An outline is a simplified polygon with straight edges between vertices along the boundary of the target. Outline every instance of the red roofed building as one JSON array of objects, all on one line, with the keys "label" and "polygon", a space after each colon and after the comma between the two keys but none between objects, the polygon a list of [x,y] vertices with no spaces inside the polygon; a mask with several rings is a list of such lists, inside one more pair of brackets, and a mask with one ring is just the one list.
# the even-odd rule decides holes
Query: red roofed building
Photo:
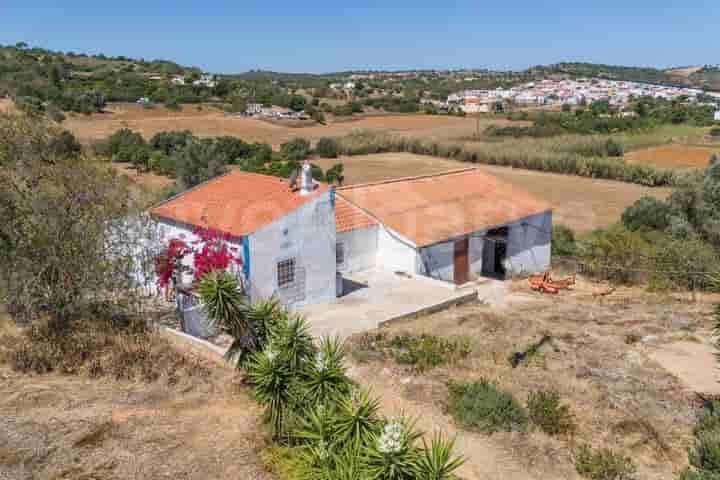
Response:
[{"label": "red roofed building", "polygon": [[289,306],[332,300],[337,295],[337,275],[379,267],[461,284],[481,275],[498,276],[543,271],[549,267],[552,214],[550,205],[533,197],[527,193],[473,168],[433,175],[378,182],[335,189],[312,181],[308,164],[300,177],[301,188],[292,188],[286,179],[238,171],[234,171],[198,186],[153,208],[150,213],[164,227],[166,239],[182,236],[192,241],[192,230],[198,226],[229,233],[242,252],[243,267],[240,275],[252,300],[274,296]]}]

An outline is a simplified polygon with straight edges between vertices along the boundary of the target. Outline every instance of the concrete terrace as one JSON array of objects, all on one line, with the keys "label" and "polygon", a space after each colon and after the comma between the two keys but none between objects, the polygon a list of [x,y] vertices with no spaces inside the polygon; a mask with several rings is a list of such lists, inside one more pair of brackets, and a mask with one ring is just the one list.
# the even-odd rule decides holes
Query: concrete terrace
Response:
[{"label": "concrete terrace", "polygon": [[337,336],[345,338],[353,334],[374,329],[387,322],[430,313],[452,306],[476,300],[478,296],[477,285],[458,288],[451,284],[420,276],[410,276],[377,269],[373,269],[344,276],[344,295],[332,303],[315,304],[297,308],[297,312],[305,316],[309,322],[312,334],[316,336]]}]

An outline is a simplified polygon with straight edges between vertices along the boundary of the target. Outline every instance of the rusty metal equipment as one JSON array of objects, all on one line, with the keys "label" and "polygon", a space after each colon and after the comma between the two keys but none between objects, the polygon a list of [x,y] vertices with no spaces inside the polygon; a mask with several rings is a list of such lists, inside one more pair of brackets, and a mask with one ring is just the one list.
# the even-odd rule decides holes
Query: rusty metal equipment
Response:
[{"label": "rusty metal equipment", "polygon": [[531,288],[542,293],[558,294],[562,290],[566,289],[575,284],[576,276],[575,274],[565,278],[557,280],[552,279],[550,272],[546,272],[542,273],[536,273],[529,276],[528,281]]}]

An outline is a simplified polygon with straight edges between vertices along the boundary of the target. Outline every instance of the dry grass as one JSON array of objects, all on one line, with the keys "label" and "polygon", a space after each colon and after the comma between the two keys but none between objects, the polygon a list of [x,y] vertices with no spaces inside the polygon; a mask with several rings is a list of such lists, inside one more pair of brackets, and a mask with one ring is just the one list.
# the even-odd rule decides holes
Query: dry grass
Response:
[{"label": "dry grass", "polygon": [[716,153],[720,156],[720,146],[712,147],[708,147],[692,146],[680,144],[667,145],[634,151],[626,155],[627,161],[654,165],[659,167],[674,168],[693,167],[698,168],[707,167],[711,154]]},{"label": "dry grass", "polygon": [[[267,142],[277,147],[282,143],[299,136],[314,140],[327,136],[341,136],[357,129],[375,129],[428,139],[447,139],[470,135],[476,131],[476,119],[450,116],[434,116],[422,114],[371,115],[358,117],[352,121],[331,121],[326,125],[316,124],[299,128],[295,125],[278,124],[245,117],[228,116],[216,108],[204,106],[201,111],[194,105],[184,105],[181,111],[170,111],[161,106],[151,109],[132,104],[111,104],[106,109],[106,113],[88,115],[70,114],[63,125],[72,131],[85,143],[104,138],[121,128],[130,128],[140,132],[147,138],[161,131],[190,129],[196,136],[212,136],[233,135],[249,142]],[[491,124],[503,125],[510,122],[501,118],[490,117],[479,120],[480,130]]]},{"label": "dry grass", "polygon": [[[259,457],[267,442],[260,421],[261,411],[244,388],[239,386],[234,371],[203,366],[203,376],[179,376],[176,382],[157,381],[150,383],[91,379],[83,375],[62,375],[58,374],[28,375],[16,372],[0,361],[0,478],[19,479],[39,478],[50,479],[113,479],[177,478],[190,479],[227,478],[271,479]],[[7,347],[20,331],[0,318],[0,345]],[[177,351],[172,351],[174,357],[182,357]]]},{"label": "dry grass", "polygon": [[[469,458],[461,473],[466,479],[477,478],[576,478],[571,453],[577,444],[589,443],[597,447],[609,447],[633,458],[639,466],[639,479],[671,479],[686,462],[694,419],[695,395],[686,386],[651,359],[649,353],[672,340],[678,331],[694,332],[705,339],[711,326],[707,315],[715,298],[704,297],[697,303],[624,289],[601,299],[593,295],[600,287],[581,281],[575,290],[555,297],[529,293],[525,281],[514,285],[511,301],[504,307],[492,308],[476,305],[466,306],[389,327],[391,333],[407,331],[451,337],[464,336],[470,340],[473,354],[457,366],[441,366],[424,375],[417,375],[401,365],[372,360],[354,366],[355,378],[371,386],[376,395],[380,395],[386,412],[401,411],[417,416],[421,428],[441,428],[451,435],[457,434],[458,451]],[[444,411],[447,379],[470,380],[483,377],[495,381],[501,389],[509,391],[523,403],[530,392],[539,389],[556,389],[576,417],[577,430],[574,436],[560,439],[550,437],[538,431],[527,433],[501,433],[486,437],[459,429]],[[507,359],[509,354],[546,335],[553,338],[534,360],[513,370]],[[632,345],[625,344],[625,334],[632,331],[644,339]]]},{"label": "dry grass", "polygon": [[559,224],[565,224],[579,232],[585,232],[595,228],[604,227],[617,221],[625,208],[645,194],[663,198],[669,194],[670,188],[653,188],[621,182],[493,166],[477,165],[442,158],[404,153],[389,153],[383,154],[343,157],[336,159],[317,159],[312,161],[325,169],[340,161],[345,164],[346,184],[362,183],[394,178],[437,173],[449,170],[474,166],[516,187],[524,189],[534,195],[551,203],[554,207],[554,221]]}]

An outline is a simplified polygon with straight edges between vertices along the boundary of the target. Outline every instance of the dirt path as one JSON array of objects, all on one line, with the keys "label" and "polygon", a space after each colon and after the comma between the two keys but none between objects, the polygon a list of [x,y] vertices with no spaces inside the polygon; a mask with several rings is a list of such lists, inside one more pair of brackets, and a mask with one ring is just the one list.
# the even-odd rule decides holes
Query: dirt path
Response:
[{"label": "dirt path", "polygon": [[659,346],[654,350],[650,351],[649,356],[682,381],[691,391],[705,394],[720,395],[720,372],[717,367],[717,348],[710,344],[697,341],[679,341]]}]

